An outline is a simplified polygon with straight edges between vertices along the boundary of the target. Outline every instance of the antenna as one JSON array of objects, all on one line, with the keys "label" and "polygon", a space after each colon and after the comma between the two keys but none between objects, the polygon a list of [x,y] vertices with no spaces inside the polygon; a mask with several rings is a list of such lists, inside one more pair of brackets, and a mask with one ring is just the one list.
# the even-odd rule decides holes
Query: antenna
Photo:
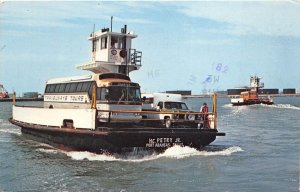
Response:
[{"label": "antenna", "polygon": [[112,28],[113,16],[111,16],[111,32],[113,32]]},{"label": "antenna", "polygon": [[125,35],[123,37],[123,43],[124,45],[123,49],[124,49],[126,54],[125,55],[124,60],[125,58],[126,70],[126,75],[129,76],[129,67],[127,59],[127,52],[126,39],[127,29],[127,25],[124,25],[124,31],[123,31]]},{"label": "antenna", "polygon": [[92,48],[93,56],[92,60],[95,61],[96,48],[95,37],[95,23],[93,26],[92,41]]}]

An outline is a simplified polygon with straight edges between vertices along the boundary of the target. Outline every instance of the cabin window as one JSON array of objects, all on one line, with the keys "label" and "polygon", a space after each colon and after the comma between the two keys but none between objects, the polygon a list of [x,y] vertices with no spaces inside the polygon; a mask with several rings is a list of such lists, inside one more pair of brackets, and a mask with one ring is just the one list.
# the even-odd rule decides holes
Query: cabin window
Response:
[{"label": "cabin window", "polygon": [[159,109],[163,109],[163,102],[159,102],[157,106],[158,106],[161,108]]},{"label": "cabin window", "polygon": [[88,92],[92,83],[90,82],[84,82],[81,89],[82,92]]},{"label": "cabin window", "polygon": [[56,85],[55,84],[51,84],[49,89],[49,93],[53,93],[55,91],[55,87]]},{"label": "cabin window", "polygon": [[111,49],[121,49],[123,48],[123,44],[122,37],[118,36],[111,36]]},{"label": "cabin window", "polygon": [[165,108],[168,109],[179,109],[186,110],[188,109],[185,103],[177,102],[165,102]]},{"label": "cabin window", "polygon": [[47,85],[45,91],[45,93],[49,93],[50,91],[50,85]]},{"label": "cabin window", "polygon": [[179,104],[181,105],[181,109],[184,110],[188,110],[188,108],[186,104],[184,103]]},{"label": "cabin window", "polygon": [[59,90],[58,91],[59,93],[63,93],[65,90],[66,84],[60,84]]},{"label": "cabin window", "polygon": [[97,100],[108,100],[108,96],[109,90],[108,88],[103,87],[101,88],[97,88]]},{"label": "cabin window", "polygon": [[140,88],[131,87],[127,87],[113,86],[111,87],[109,87],[108,100],[115,101],[140,101],[140,94],[136,94],[140,92],[135,90]]},{"label": "cabin window", "polygon": [[[93,90],[93,86],[90,86],[88,90],[88,93],[91,98],[92,96]],[[92,82],[91,85],[94,85]]]},{"label": "cabin window", "polygon": [[78,83],[76,90],[76,92],[82,92],[82,89],[83,83],[81,82],[82,83]]},{"label": "cabin window", "polygon": [[144,96],[143,99],[143,103],[148,104],[152,104],[154,102],[154,98],[152,97],[147,98],[147,97]]},{"label": "cabin window", "polygon": [[92,44],[93,42],[92,52],[94,52],[98,50],[98,47],[99,39],[93,39]]},{"label": "cabin window", "polygon": [[77,85],[77,83],[71,83],[70,87],[69,92],[75,92]]},{"label": "cabin window", "polygon": [[141,101],[140,90],[139,88],[131,87],[112,86],[110,87],[104,88],[106,87],[98,88],[97,91],[97,99],[100,100],[118,101]]},{"label": "cabin window", "polygon": [[65,91],[66,93],[70,91],[69,90],[71,85],[69,82],[67,85],[66,83]]},{"label": "cabin window", "polygon": [[101,40],[101,49],[107,49],[107,37],[102,37]]},{"label": "cabin window", "polygon": [[56,86],[54,92],[57,93],[59,92],[59,89],[61,84],[56,84]]}]

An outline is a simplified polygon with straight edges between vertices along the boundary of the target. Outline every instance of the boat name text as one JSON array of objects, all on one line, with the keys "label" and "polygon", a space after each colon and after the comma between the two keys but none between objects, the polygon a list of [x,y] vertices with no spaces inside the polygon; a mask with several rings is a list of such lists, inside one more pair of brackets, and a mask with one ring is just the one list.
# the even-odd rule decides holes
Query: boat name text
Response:
[{"label": "boat name text", "polygon": [[157,148],[172,147],[174,145],[183,145],[182,140],[181,142],[181,138],[149,138],[148,143],[146,143],[146,147],[153,147]]}]

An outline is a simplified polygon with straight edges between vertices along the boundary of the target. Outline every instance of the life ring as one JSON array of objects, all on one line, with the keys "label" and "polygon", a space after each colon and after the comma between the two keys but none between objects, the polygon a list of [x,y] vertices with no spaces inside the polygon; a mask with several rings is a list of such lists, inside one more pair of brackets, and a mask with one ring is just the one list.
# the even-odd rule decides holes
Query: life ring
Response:
[{"label": "life ring", "polygon": [[127,55],[127,51],[124,49],[122,49],[119,54],[122,58],[125,58]]},{"label": "life ring", "polygon": [[111,53],[112,55],[116,55],[117,54],[117,50],[113,49],[112,48]]}]

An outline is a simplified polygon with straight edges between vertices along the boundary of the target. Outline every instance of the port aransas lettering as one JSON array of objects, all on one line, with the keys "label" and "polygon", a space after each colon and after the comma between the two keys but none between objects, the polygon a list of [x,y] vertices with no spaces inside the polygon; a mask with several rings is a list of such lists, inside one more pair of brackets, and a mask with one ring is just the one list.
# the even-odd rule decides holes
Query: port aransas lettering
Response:
[{"label": "port aransas lettering", "polygon": [[149,138],[148,143],[146,143],[146,147],[162,148],[166,147],[170,147],[174,145],[183,145],[183,143],[182,143],[180,138],[174,138],[176,139],[172,138]]}]

